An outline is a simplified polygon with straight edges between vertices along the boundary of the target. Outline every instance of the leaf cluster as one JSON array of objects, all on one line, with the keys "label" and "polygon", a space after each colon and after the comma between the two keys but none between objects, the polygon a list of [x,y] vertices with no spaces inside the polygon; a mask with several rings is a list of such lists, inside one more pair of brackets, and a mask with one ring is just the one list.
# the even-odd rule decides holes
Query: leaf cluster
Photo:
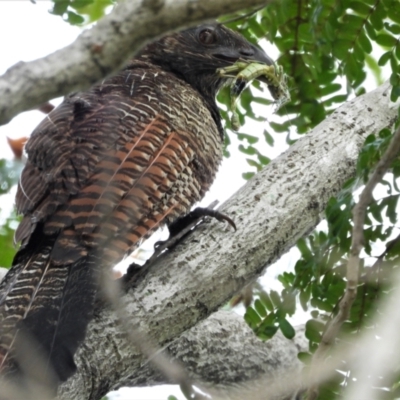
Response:
[{"label": "leaf cluster", "polygon": [[[306,322],[305,334],[309,342],[309,353],[299,353],[299,358],[307,364],[319,344],[327,322],[331,320],[338,310],[338,304],[344,293],[346,285],[346,271],[351,244],[352,224],[352,210],[357,200],[354,191],[367,180],[389,144],[393,134],[387,129],[383,129],[378,135],[370,135],[366,140],[357,165],[357,176],[347,182],[336,198],[331,198],[325,211],[326,227],[316,230],[309,236],[298,241],[297,245],[300,255],[293,272],[286,272],[278,277],[284,288],[280,294],[272,290],[268,297],[273,299],[273,314],[281,316],[287,314],[287,306],[282,306],[290,298],[290,314],[294,314],[298,306],[309,313],[311,318]],[[379,310],[380,302],[390,294],[392,269],[400,263],[400,231],[397,225],[400,189],[398,184],[400,157],[393,162],[390,172],[381,181],[384,194],[376,197],[367,209],[364,228],[364,251],[361,258],[361,265],[357,295],[349,316],[337,340],[356,341],[363,328],[376,329],[379,333],[379,328],[373,320]],[[277,330],[277,320],[273,320],[274,331],[266,322],[266,318],[260,312],[260,301],[270,311],[271,303],[264,300],[268,295],[265,291],[247,311],[245,319],[260,338],[265,339],[272,336]],[[349,377],[354,377],[345,359],[343,361],[343,371],[335,371],[331,380],[321,387],[320,399],[335,399],[350,382]],[[386,388],[385,398],[395,399],[398,387],[392,382],[393,391]],[[279,326],[286,337],[290,337],[285,331]],[[258,319],[254,314],[258,311]]]},{"label": "leaf cluster", "polygon": [[53,6],[49,13],[63,17],[64,20],[72,25],[82,25],[94,22],[102,18],[110,7],[111,6],[115,5],[116,0],[53,0]]},{"label": "leaf cluster", "polygon": [[294,291],[284,289],[280,294],[276,291],[272,290],[268,293],[262,287],[258,286],[254,294],[256,298],[252,306],[247,307],[244,319],[257,335],[259,337],[264,340],[269,339],[274,336],[277,331],[280,329],[284,336],[291,340],[295,335],[295,331],[293,327],[286,317],[293,315],[296,309],[296,297]]},{"label": "leaf cluster", "polygon": [[[368,0],[364,1],[342,0],[316,0],[310,1],[288,0],[270,3],[267,7],[248,17],[248,9],[242,13],[245,17],[226,23],[230,27],[239,31],[251,41],[262,43],[266,39],[279,49],[280,54],[276,62],[281,65],[288,76],[291,100],[276,112],[280,119],[273,118],[267,122],[265,132],[286,133],[288,145],[292,143],[289,133],[304,134],[320,122],[339,105],[351,97],[365,93],[365,85],[368,72],[374,76],[378,83],[382,83],[382,67],[388,65],[390,69],[390,81],[393,86],[390,100],[395,101],[400,95],[400,9],[398,0]],[[239,115],[242,124],[246,117],[261,122],[265,117],[254,114],[253,107],[255,103],[268,104],[264,96],[253,96],[249,90],[240,98]],[[237,134],[239,141],[247,141],[247,145],[242,145],[240,150],[253,160],[248,164],[258,170],[265,165],[259,158],[259,153],[252,144],[258,138],[246,132]],[[229,109],[229,94],[227,90],[220,94],[219,101]],[[267,144],[273,146],[274,141],[268,138],[273,135],[267,133],[265,139]],[[264,90],[263,86],[256,82],[252,85]],[[229,21],[233,16],[226,16],[221,21]],[[249,178],[254,174],[245,174],[244,178]]]},{"label": "leaf cluster", "polygon": [[[0,267],[9,267],[13,258],[15,253],[14,239],[14,232],[18,223],[18,218],[14,212],[9,215],[5,213],[4,209],[0,206]],[[0,160],[0,205],[10,190],[17,184],[23,165],[21,161],[17,160],[12,161],[2,159],[4,160]]]}]

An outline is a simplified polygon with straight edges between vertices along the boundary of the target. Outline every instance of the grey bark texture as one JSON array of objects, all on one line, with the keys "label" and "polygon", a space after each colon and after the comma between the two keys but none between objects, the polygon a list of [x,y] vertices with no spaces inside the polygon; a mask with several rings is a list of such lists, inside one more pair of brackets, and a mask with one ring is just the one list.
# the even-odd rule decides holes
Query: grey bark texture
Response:
[{"label": "grey bark texture", "polygon": [[[235,381],[258,378],[267,371],[260,364],[268,362],[266,357],[261,361],[258,347],[254,345],[251,333],[236,334],[229,324],[225,331],[226,338],[220,337],[226,346],[241,342],[247,363],[233,351],[224,357],[223,366],[218,351],[205,349],[211,327],[206,323],[196,325],[224,304],[245,285],[255,280],[276,260],[316,226],[329,198],[337,194],[343,183],[355,174],[357,157],[367,136],[386,127],[392,127],[396,119],[398,104],[391,104],[389,99],[390,85],[386,83],[377,89],[344,104],[308,134],[297,142],[254,177],[220,209],[235,219],[238,228],[236,232],[217,222],[202,225],[172,251],[164,255],[139,279],[130,283],[131,287],[123,297],[128,320],[162,347],[167,346],[185,364],[184,351],[174,352],[177,346],[196,356],[187,361],[189,370],[194,371],[202,381],[227,385]],[[125,385],[147,385],[161,382],[159,374],[149,371],[147,363],[129,343],[112,310],[99,304],[85,341],[76,357],[80,371],[60,389],[60,397],[64,399],[73,398],[96,399],[109,390]],[[289,345],[280,352],[281,359],[292,358],[293,345]],[[191,328],[190,336],[200,338],[196,345],[181,334]],[[217,313],[213,320],[223,325],[222,313]],[[215,367],[219,372],[208,374]],[[265,349],[271,345],[264,343]],[[234,324],[233,316],[229,321]]]},{"label": "grey bark texture", "polygon": [[0,79],[0,125],[7,123],[20,112],[35,108],[49,100],[77,90],[82,90],[97,82],[120,68],[136,52],[147,42],[171,30],[176,30],[246,8],[266,4],[272,0],[142,0],[119,1],[113,12],[102,19],[91,30],[85,30],[74,43],[43,58],[30,62],[20,62],[9,69]]}]

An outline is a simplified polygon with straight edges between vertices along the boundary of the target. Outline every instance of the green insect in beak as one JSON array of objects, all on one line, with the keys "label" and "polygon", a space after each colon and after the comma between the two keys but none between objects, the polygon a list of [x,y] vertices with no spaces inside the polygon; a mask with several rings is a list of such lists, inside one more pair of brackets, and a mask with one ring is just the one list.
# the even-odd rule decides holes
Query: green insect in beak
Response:
[{"label": "green insect in beak", "polygon": [[236,110],[238,100],[241,94],[248,85],[255,79],[259,79],[267,84],[272,96],[277,102],[278,108],[289,101],[290,97],[287,85],[287,75],[283,72],[283,68],[278,65],[269,65],[240,60],[234,64],[225,68],[221,68],[217,70],[221,77],[230,77],[234,78],[230,88],[231,102],[231,112],[232,110],[231,123],[232,129],[237,132],[240,128],[239,116]]}]

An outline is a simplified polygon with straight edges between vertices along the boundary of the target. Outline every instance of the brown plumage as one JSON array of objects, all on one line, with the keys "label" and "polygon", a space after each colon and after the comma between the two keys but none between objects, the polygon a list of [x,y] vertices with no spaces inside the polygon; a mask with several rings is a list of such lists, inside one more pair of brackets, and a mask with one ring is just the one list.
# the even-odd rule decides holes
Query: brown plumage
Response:
[{"label": "brown plumage", "polygon": [[34,131],[26,147],[29,159],[21,177],[16,199],[17,211],[25,215],[16,233],[16,240],[23,242],[11,269],[0,286],[0,365],[3,371],[21,370],[14,353],[18,353],[18,339],[25,331],[48,362],[59,381],[65,381],[75,370],[73,356],[83,337],[91,316],[96,288],[96,270],[101,267],[109,267],[118,262],[161,225],[168,224],[189,212],[193,204],[201,199],[212,183],[222,157],[223,133],[215,95],[226,79],[216,74],[216,69],[230,65],[240,58],[273,64],[266,54],[235,33],[218,24],[209,24],[167,36],[147,46],[121,72],[86,91],[68,96],[61,105],[51,112]]}]

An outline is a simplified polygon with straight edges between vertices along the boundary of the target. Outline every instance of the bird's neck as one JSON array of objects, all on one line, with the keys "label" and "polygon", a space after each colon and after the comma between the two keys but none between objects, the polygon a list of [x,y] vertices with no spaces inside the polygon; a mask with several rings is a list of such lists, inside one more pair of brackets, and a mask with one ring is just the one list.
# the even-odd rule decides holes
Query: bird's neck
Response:
[{"label": "bird's neck", "polygon": [[224,132],[221,121],[221,116],[216,101],[216,95],[219,89],[223,85],[219,78],[215,78],[212,76],[196,76],[192,79],[189,79],[181,73],[173,68],[170,64],[161,65],[158,63],[149,60],[148,55],[143,55],[134,59],[127,65],[127,69],[140,67],[143,68],[155,68],[163,70],[165,72],[172,73],[177,78],[188,84],[199,93],[201,97],[204,101],[206,106],[209,110],[219,132],[222,142],[224,141]]}]

